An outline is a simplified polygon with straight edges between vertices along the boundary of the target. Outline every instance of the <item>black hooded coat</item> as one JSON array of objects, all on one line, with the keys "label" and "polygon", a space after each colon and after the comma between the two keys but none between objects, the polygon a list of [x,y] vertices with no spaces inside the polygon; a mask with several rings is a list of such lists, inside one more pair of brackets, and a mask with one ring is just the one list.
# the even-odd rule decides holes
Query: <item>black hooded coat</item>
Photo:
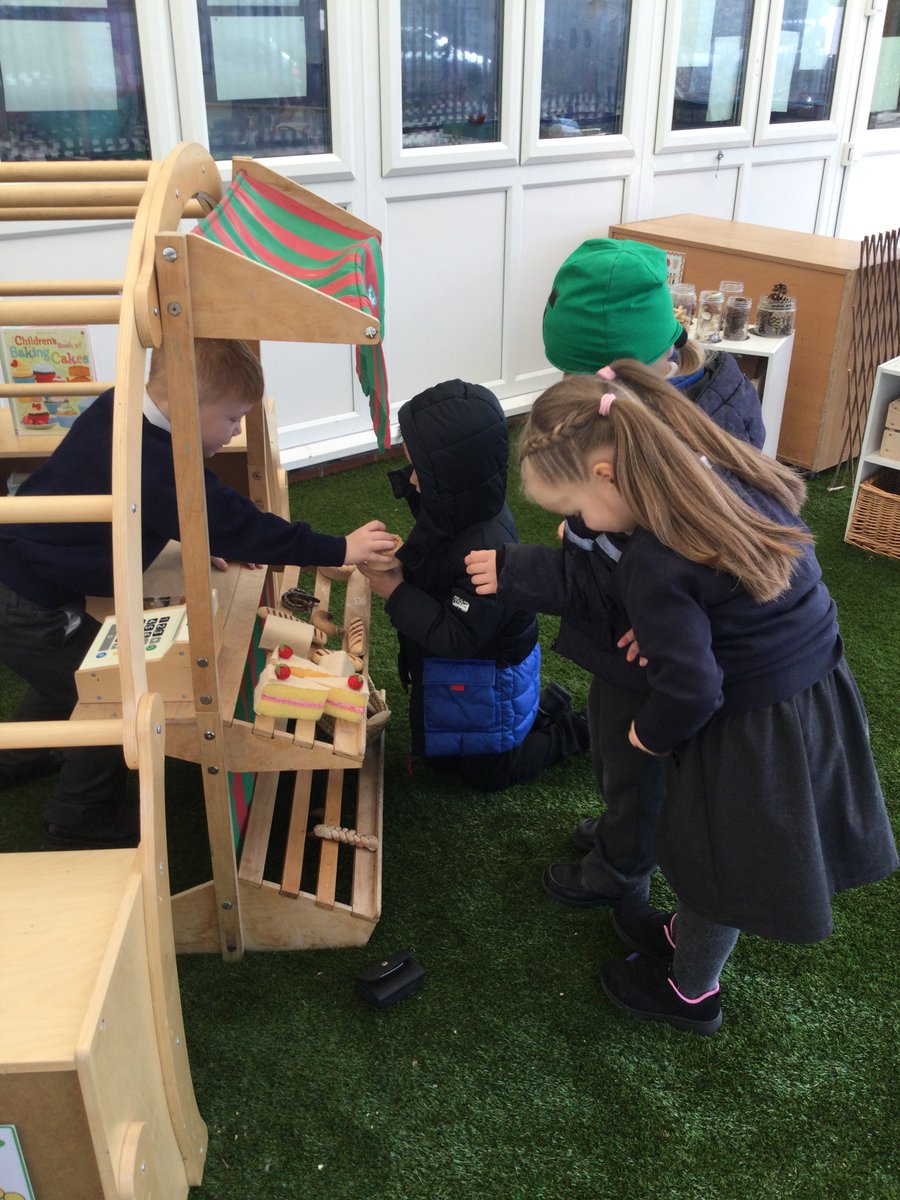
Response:
[{"label": "black hooded coat", "polygon": [[416,472],[420,493],[409,482],[413,466],[389,473],[395,496],[407,499],[417,523],[397,555],[404,567],[404,579],[386,602],[385,610],[398,632],[400,679],[410,691],[410,722],[413,754],[424,754],[422,679],[424,659],[490,659],[500,667],[520,665],[538,643],[538,627],[534,613],[507,608],[493,596],[476,595],[463,562],[470,550],[493,549],[518,540],[515,523],[505,501],[508,455],[506,419],[494,394],[480,386],[453,379],[416,395],[400,409],[399,424],[406,450]]}]

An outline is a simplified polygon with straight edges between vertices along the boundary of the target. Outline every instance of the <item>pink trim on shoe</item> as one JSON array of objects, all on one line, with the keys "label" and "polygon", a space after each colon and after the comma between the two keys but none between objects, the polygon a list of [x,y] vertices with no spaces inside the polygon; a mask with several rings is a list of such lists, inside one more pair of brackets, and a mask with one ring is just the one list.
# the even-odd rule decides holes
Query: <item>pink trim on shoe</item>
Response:
[{"label": "pink trim on shoe", "polygon": [[684,1002],[692,1005],[701,1003],[702,1001],[719,993],[720,989],[718,982],[713,989],[696,998],[690,998],[686,996],[679,990],[671,976],[668,976],[668,982],[675,994]]},{"label": "pink trim on shoe", "polygon": [[672,914],[670,921],[663,924],[663,931],[666,938],[673,950],[675,949],[674,930],[674,924],[677,916],[677,912]]}]

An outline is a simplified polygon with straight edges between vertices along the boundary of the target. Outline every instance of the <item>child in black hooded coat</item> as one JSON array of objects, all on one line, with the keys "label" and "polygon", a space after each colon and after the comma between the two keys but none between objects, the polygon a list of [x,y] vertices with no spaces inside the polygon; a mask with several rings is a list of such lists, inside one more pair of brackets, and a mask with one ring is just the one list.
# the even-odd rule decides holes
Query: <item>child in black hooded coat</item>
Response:
[{"label": "child in black hooded coat", "polygon": [[439,384],[414,397],[400,409],[399,424],[410,465],[389,475],[395,495],[408,501],[417,523],[397,555],[403,566],[387,572],[361,568],[385,603],[385,610],[398,633],[400,678],[410,695],[411,751],[437,766],[455,768],[471,786],[490,792],[533,778],[540,770],[589,747],[586,715],[573,712],[568,695],[556,684],[540,690],[540,651],[535,613],[509,609],[492,597],[475,595],[463,561],[471,549],[488,549],[519,540],[506,500],[508,444],[505,416],[495,396],[484,387],[456,380]]}]

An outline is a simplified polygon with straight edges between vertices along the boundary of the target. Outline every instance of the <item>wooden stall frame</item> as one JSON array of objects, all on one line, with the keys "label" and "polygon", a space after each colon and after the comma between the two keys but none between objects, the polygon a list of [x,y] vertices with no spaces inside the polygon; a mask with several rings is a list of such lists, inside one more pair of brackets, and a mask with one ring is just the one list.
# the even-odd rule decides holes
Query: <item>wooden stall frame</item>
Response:
[{"label": "wooden stall frame", "polygon": [[[4,855],[0,879],[0,908],[8,1000],[0,1041],[0,1107],[17,1126],[38,1193],[53,1196],[71,1188],[112,1200],[141,1195],[156,1200],[187,1197],[189,1187],[202,1181],[208,1133],[197,1108],[189,1069],[177,977],[170,900],[163,789],[165,722],[161,698],[148,692],[142,638],[142,571],[140,537],[142,383],[137,393],[128,383],[145,358],[128,299],[140,262],[140,242],[132,240],[122,287],[102,287],[123,296],[100,310],[80,281],[53,281],[47,285],[5,285],[10,296],[52,295],[53,321],[116,321],[119,331],[112,456],[112,487],[110,495],[0,499],[0,523],[88,520],[110,521],[114,555],[114,603],[118,627],[122,702],[116,719],[78,716],[67,722],[8,722],[0,725],[0,748],[121,744],[127,764],[139,773],[140,841],[136,849]],[[19,173],[0,164],[0,193],[7,219],[33,219],[33,195],[18,185]],[[70,164],[38,164],[43,194],[66,185]],[[31,323],[34,301],[0,301],[0,320]],[[149,163],[135,221],[136,230],[146,226],[147,197],[158,167]],[[97,177],[79,164],[79,187],[92,196],[112,165],[103,163]]]},{"label": "wooden stall frame", "polygon": [[[224,959],[238,960],[246,949],[365,944],[380,914],[382,739],[366,740],[364,728],[338,730],[332,743],[318,740],[305,746],[285,730],[234,717],[240,673],[216,654],[211,596],[202,455],[198,438],[194,337],[220,337],[357,344],[381,340],[376,319],[302,283],[207,240],[180,231],[181,218],[212,209],[224,190],[216,165],[203,147],[183,142],[161,163],[146,164],[146,186],[136,212],[126,280],[74,284],[96,320],[114,321],[128,314],[131,336],[119,339],[115,401],[140,414],[147,349],[164,345],[173,403],[171,410],[182,541],[183,589],[188,605],[194,704],[166,704],[167,752],[201,764],[213,869],[211,881],[172,898],[177,949],[221,953]],[[353,895],[350,905],[323,902],[322,893],[293,892],[282,883],[240,876],[232,829],[228,773],[259,772],[262,796],[268,797],[273,785],[265,776],[282,771],[353,773],[358,785],[359,834],[379,840],[375,853],[356,844],[340,848],[353,856]],[[261,406],[246,421],[247,493],[260,508],[288,515],[285,478],[279,464],[273,424]],[[373,227],[249,158],[235,158],[232,173],[244,172],[366,237],[378,234]],[[260,601],[259,574],[234,565],[227,573],[233,584],[224,621],[242,632],[223,641],[250,643],[250,628]],[[16,300],[0,300],[0,319],[22,323],[48,319],[52,304],[58,308],[57,291],[41,291],[39,301],[27,284],[14,283],[5,292]],[[44,209],[58,217],[63,208],[90,207],[81,176]],[[368,618],[370,595],[367,582],[357,573],[346,599]],[[31,170],[14,174],[23,194],[33,199],[30,184],[51,182],[54,173]],[[118,706],[79,704],[76,716],[101,721],[118,715]],[[140,630],[140,589],[124,611],[120,630]],[[132,538],[116,552],[130,572],[139,560],[139,539]],[[129,447],[130,504],[141,503],[132,486],[140,453],[138,437]],[[269,570],[270,589],[274,595],[297,575]],[[319,846],[326,872],[338,845]],[[123,188],[107,189],[109,202],[122,199]],[[252,854],[257,862],[263,850],[254,842]],[[0,205],[0,220],[15,210]]]}]

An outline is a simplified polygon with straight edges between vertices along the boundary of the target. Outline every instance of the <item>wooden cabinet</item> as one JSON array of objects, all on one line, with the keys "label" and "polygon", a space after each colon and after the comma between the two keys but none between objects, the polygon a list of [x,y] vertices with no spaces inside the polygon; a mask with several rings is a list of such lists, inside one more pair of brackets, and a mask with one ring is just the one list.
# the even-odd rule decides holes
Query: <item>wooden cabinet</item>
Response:
[{"label": "wooden cabinet", "polygon": [[611,226],[610,237],[644,242],[684,255],[683,279],[701,288],[715,288],[722,279],[740,279],[754,304],[778,282],[784,282],[797,300],[794,346],[786,390],[778,446],[779,459],[816,472],[832,467],[841,459],[848,391],[848,359],[860,253],[859,242],[687,214]]}]

